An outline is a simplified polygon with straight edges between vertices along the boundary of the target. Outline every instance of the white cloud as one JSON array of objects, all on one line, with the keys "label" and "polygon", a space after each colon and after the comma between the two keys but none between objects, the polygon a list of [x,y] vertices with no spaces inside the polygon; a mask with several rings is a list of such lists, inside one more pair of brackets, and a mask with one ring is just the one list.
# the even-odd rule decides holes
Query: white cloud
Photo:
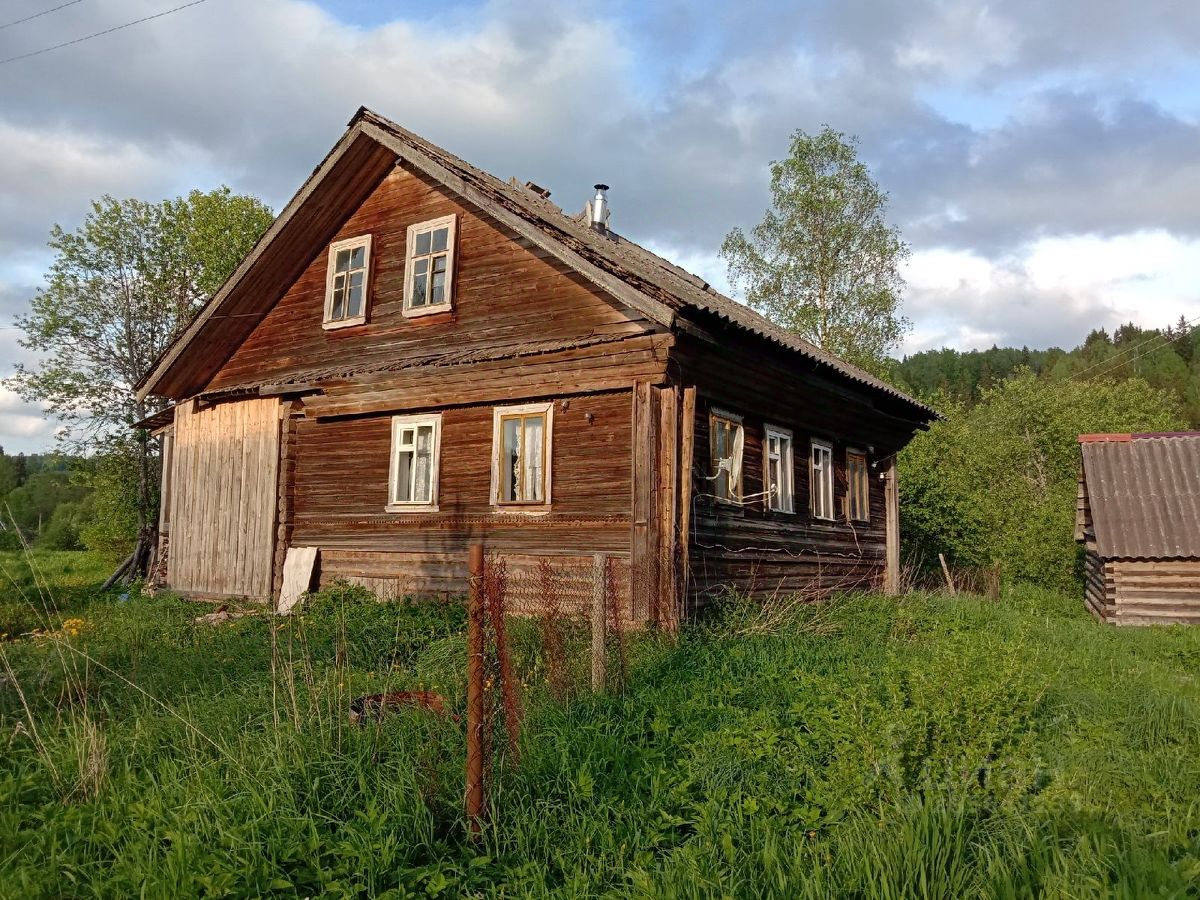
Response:
[{"label": "white cloud", "polygon": [[1043,336],[1045,344],[1075,345],[1091,327],[1112,328],[1129,321],[1144,327],[1166,327],[1183,315],[1190,320],[1200,316],[1200,239],[1179,238],[1161,230],[1106,237],[1090,235],[1042,238],[997,261],[968,250],[936,249],[914,253],[906,268],[908,314],[921,323],[904,348],[909,353],[946,344],[960,348],[1026,342],[1029,332]]}]

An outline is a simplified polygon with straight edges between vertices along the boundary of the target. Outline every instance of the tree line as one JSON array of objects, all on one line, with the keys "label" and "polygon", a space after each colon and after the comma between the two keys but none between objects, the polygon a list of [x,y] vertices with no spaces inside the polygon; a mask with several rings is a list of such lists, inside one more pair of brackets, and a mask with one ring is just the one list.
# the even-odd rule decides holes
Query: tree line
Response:
[{"label": "tree line", "polygon": [[1092,330],[1081,344],[1070,351],[1055,347],[1043,350],[995,346],[986,350],[959,351],[947,348],[927,351],[905,357],[895,368],[895,379],[913,393],[925,397],[939,395],[966,406],[974,405],[989,391],[1024,369],[1051,381],[1077,378],[1118,381],[1140,378],[1153,387],[1173,395],[1190,427],[1200,427],[1200,330],[1181,316],[1175,325],[1160,329],[1145,329],[1131,323],[1118,327],[1111,335],[1103,328]]}]

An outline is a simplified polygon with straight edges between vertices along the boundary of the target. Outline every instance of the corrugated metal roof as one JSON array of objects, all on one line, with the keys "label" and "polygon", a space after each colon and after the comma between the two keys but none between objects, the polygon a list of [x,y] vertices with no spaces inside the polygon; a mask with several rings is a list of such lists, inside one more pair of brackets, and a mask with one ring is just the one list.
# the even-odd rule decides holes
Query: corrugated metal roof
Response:
[{"label": "corrugated metal roof", "polygon": [[1098,553],[1103,558],[1167,559],[1200,557],[1200,432],[1169,435],[1085,435],[1080,438],[1085,482]]}]

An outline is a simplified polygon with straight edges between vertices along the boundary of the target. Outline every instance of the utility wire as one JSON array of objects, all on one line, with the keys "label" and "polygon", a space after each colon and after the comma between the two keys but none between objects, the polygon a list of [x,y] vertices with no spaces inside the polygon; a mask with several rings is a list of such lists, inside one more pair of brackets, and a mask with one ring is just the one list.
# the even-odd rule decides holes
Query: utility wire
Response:
[{"label": "utility wire", "polygon": [[83,1],[81,0],[70,0],[70,2],[63,3],[50,9],[12,21],[0,25],[1,30],[41,17]]},{"label": "utility wire", "polygon": [[141,18],[91,34],[26,53],[0,60],[0,65],[3,65],[36,56],[59,49],[77,44],[125,29],[135,25],[163,17],[190,7],[206,2],[208,0],[192,0],[186,3],[168,10]]}]

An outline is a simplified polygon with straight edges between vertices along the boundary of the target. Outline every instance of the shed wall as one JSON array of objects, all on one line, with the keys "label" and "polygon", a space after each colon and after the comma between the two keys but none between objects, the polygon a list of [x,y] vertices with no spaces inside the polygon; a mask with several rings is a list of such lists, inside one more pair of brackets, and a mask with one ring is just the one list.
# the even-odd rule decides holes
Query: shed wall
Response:
[{"label": "shed wall", "polygon": [[271,596],[280,423],[278,399],[271,398],[225,403],[197,411],[187,402],[176,407],[172,457],[170,543],[168,558],[168,584],[175,590],[194,596],[247,597],[265,601]]}]

